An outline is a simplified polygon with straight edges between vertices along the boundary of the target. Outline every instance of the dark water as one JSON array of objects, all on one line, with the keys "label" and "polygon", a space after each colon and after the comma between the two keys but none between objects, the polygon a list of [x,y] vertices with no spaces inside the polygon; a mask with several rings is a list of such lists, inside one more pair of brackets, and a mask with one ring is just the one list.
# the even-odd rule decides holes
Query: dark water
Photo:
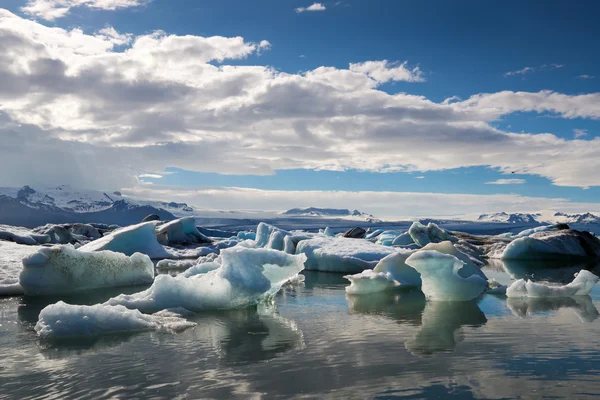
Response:
[{"label": "dark water", "polygon": [[[199,326],[179,334],[152,332],[41,344],[33,330],[39,311],[54,299],[5,298],[0,300],[0,399],[143,398],[366,398],[527,398],[590,398],[600,396],[600,320],[599,316],[600,288],[595,288],[590,298],[516,300],[488,295],[471,302],[456,303],[426,302],[419,290],[358,297],[345,296],[346,281],[339,274],[307,273],[304,285],[287,287],[275,298],[275,305],[235,311],[207,313],[192,318]],[[491,264],[485,270],[486,274],[504,283],[527,275],[554,281],[570,281],[576,268],[545,269],[541,266]],[[104,290],[84,298],[70,297],[67,302],[85,304],[100,302],[116,293]]]}]

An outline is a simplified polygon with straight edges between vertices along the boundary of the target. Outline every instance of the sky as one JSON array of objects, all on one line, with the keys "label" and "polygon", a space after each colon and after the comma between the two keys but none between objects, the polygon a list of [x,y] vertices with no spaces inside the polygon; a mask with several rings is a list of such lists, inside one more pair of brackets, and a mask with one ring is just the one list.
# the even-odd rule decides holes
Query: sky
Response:
[{"label": "sky", "polygon": [[2,0],[0,7],[0,157],[3,161],[0,186],[69,184],[76,187],[113,190],[149,199],[185,201],[203,209],[282,209],[307,206],[355,208],[381,216],[450,216],[502,211],[534,211],[548,208],[571,212],[600,211],[600,54],[597,50],[600,28],[596,22],[600,4],[594,1],[446,1],[358,0],[318,2],[290,0]]}]

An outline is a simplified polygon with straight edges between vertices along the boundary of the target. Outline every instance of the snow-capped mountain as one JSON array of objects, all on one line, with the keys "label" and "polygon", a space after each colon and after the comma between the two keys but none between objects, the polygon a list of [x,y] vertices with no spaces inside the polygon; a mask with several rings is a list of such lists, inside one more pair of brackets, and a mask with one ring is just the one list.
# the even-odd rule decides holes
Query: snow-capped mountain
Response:
[{"label": "snow-capped mountain", "polygon": [[281,213],[283,215],[290,217],[315,217],[334,218],[338,218],[372,222],[379,222],[381,221],[372,215],[356,210],[340,209],[322,208],[310,207],[308,208],[294,208]]},{"label": "snow-capped mountain", "polygon": [[517,223],[522,224],[535,223],[540,222],[536,219],[541,215],[537,214],[515,213],[508,214],[510,213],[500,212],[499,213],[483,214],[478,217],[477,221],[484,222],[511,223]]},{"label": "snow-capped mountain", "polygon": [[480,215],[477,221],[484,222],[506,223],[525,224],[553,224],[562,223],[578,225],[593,224],[600,224],[600,217],[591,213],[573,214],[551,211],[541,211],[534,213],[510,213],[502,212],[490,214],[484,214]]}]

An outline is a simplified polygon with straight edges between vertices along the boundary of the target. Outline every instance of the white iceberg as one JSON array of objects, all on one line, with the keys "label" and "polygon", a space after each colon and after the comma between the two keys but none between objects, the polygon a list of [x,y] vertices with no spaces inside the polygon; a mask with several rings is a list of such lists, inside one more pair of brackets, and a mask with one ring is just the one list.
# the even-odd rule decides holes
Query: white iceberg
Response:
[{"label": "white iceberg", "polygon": [[239,233],[238,231],[237,237],[242,240],[256,240],[256,234],[255,232],[247,231],[240,231]]},{"label": "white iceberg", "polygon": [[408,232],[404,232],[406,233],[401,234],[394,238],[394,239],[391,244],[393,246],[407,246],[415,243],[411,236]]},{"label": "white iceberg", "polygon": [[391,230],[386,230],[379,234],[375,243],[386,246],[391,246],[396,238],[400,235],[400,232]]},{"label": "white iceberg", "polygon": [[422,284],[421,289],[428,299],[432,300],[447,301],[468,301],[478,296],[485,290],[487,283],[487,278],[483,278],[479,269],[468,265],[454,256],[430,250],[422,250],[413,254],[406,260],[406,264],[414,268],[421,276]]},{"label": "white iceberg", "polygon": [[19,275],[23,268],[22,259],[36,252],[43,247],[19,244],[0,240],[0,296],[18,295],[23,293],[23,289],[19,283]]},{"label": "white iceberg", "polygon": [[192,311],[215,309],[225,309],[245,307],[255,304],[265,298],[278,292],[282,285],[303,270],[306,257],[302,255],[290,255],[283,252],[269,249],[254,249],[242,247],[235,247],[221,251],[221,265],[216,269],[208,272],[200,271],[192,276],[189,270],[184,274],[174,277],[167,275],[158,275],[150,289],[131,295],[121,295],[109,300],[106,304],[115,305],[124,305],[129,308],[135,308],[145,312],[150,312],[179,307]]},{"label": "white iceberg", "polygon": [[14,242],[18,244],[27,245],[36,245],[50,242],[50,238],[48,235],[41,233],[37,233],[26,228],[16,226],[4,225],[0,225],[0,240],[5,241]]},{"label": "white iceberg", "polygon": [[415,220],[411,226],[408,231],[409,234],[414,242],[418,245],[422,247],[432,242],[435,243],[444,241],[449,240],[453,242],[457,241],[456,237],[450,234],[444,230],[434,223],[431,222],[426,226]]},{"label": "white iceberg", "polygon": [[[265,248],[277,250],[282,251],[285,249],[285,238],[291,235],[289,233],[284,231],[278,230],[273,230],[270,235],[267,243]],[[288,246],[289,249],[289,243]]]},{"label": "white iceberg", "polygon": [[572,282],[563,286],[543,284],[521,279],[515,281],[512,285],[507,288],[506,293],[507,297],[511,298],[530,297],[534,298],[555,297],[568,297],[589,295],[594,285],[598,281],[599,277],[587,270],[581,270]]},{"label": "white iceberg", "polygon": [[462,261],[465,265],[468,271],[471,271],[485,279],[487,278],[480,268],[478,268],[470,257],[466,254],[458,250],[455,246],[451,241],[445,241],[437,243],[430,243],[423,247],[422,250],[434,250],[444,254],[452,255]]},{"label": "white iceberg", "polygon": [[287,231],[278,228],[272,225],[262,222],[257,225],[256,239],[256,243],[258,247],[263,247],[267,246],[271,238],[272,232],[281,232],[285,236],[292,234]]},{"label": "white iceberg", "polygon": [[366,270],[358,274],[350,275],[343,276],[351,282],[350,286],[346,286],[345,290],[348,294],[359,295],[380,292],[396,288],[401,285],[395,280],[389,272],[376,272],[372,270]]},{"label": "white iceberg", "polygon": [[207,243],[211,243],[211,239],[206,236],[199,231],[196,226],[194,217],[186,217],[171,221],[157,227],[156,232],[158,242],[164,245],[186,244]]},{"label": "white iceberg", "polygon": [[136,253],[129,257],[125,255],[109,251],[91,252],[84,252],[67,245],[58,245],[51,247],[44,247],[23,259],[23,269],[20,274],[19,281],[26,295],[42,295],[71,293],[91,289],[110,287],[127,286],[151,283],[154,278],[154,265],[148,256],[140,253]]},{"label": "white iceberg", "polygon": [[303,254],[307,255],[306,270],[312,270],[333,272],[358,273],[366,269],[373,269],[379,261],[386,256],[396,252],[397,250],[391,247],[378,245],[363,239],[355,239],[340,237],[331,238],[333,237],[320,236],[305,240],[299,242],[296,249],[296,254]]},{"label": "white iceberg", "polygon": [[154,330],[177,332],[197,325],[186,320],[175,313],[163,312],[152,315],[143,314],[137,310],[132,310],[122,306],[114,306],[99,304],[90,306],[80,305],[71,305],[60,301],[44,308],[40,313],[38,322],[35,326],[35,330],[40,337],[45,339],[52,338],[65,338],[85,336],[95,336],[108,334]]}]

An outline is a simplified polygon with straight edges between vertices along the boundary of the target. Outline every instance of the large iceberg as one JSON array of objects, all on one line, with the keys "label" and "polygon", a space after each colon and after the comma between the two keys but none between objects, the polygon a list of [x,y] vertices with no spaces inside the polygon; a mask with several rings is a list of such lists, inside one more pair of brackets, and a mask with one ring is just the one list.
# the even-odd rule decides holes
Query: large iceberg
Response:
[{"label": "large iceberg", "polygon": [[23,268],[22,259],[38,251],[43,247],[37,246],[24,245],[0,240],[0,296],[15,295],[23,294],[23,289],[19,283],[19,275]]},{"label": "large iceberg", "polygon": [[[281,229],[266,223],[262,222],[257,225],[256,239],[257,247],[266,247],[269,243],[274,232],[281,232],[276,236],[280,237],[290,235],[291,233],[287,231]],[[280,249],[278,250],[283,250],[283,247]]]},{"label": "large iceberg", "polygon": [[296,249],[296,254],[303,254],[307,255],[306,270],[313,270],[333,272],[358,273],[366,269],[372,269],[384,257],[397,251],[396,249],[390,247],[374,244],[367,240],[346,238],[342,237],[332,237],[320,236],[305,240],[299,242]]},{"label": "large iceberg", "polygon": [[487,279],[482,277],[479,269],[466,264],[453,255],[445,254],[432,250],[423,250],[413,254],[406,260],[406,264],[414,268],[421,276],[422,284],[421,288],[426,297],[431,300],[448,301],[468,301],[480,295],[485,289],[487,285]]},{"label": "large iceberg", "polygon": [[151,283],[154,277],[154,265],[147,255],[136,253],[129,257],[125,255],[109,251],[89,252],[84,252],[67,245],[57,245],[52,247],[44,247],[23,259],[23,269],[20,274],[19,281],[26,295],[41,295],[69,293],[91,289],[109,287],[126,286]]},{"label": "large iceberg", "polygon": [[197,325],[194,323],[186,320],[175,313],[169,312],[162,312],[151,315],[143,314],[137,310],[132,310],[120,305],[115,306],[99,304],[90,306],[80,305],[70,305],[60,301],[44,308],[40,313],[38,322],[35,326],[35,330],[39,336],[45,339],[52,338],[65,338],[83,336],[91,336],[127,332],[135,332],[151,330],[180,331]]},{"label": "large iceberg", "polygon": [[543,284],[521,279],[516,281],[505,291],[508,298],[531,297],[539,298],[548,297],[568,297],[589,295],[594,285],[598,281],[599,277],[587,270],[581,270],[572,282],[564,286],[550,285]]},{"label": "large iceberg", "polygon": [[296,276],[304,267],[305,255],[290,255],[283,252],[269,249],[254,249],[242,247],[235,247],[221,251],[221,264],[218,268],[207,272],[202,263],[197,270],[174,277],[167,275],[158,275],[150,289],[131,295],[121,295],[109,300],[108,305],[124,305],[129,308],[135,308],[145,312],[152,312],[160,310],[180,307],[192,311],[212,309],[225,309],[245,307],[255,304],[265,297],[276,294],[283,284]]},{"label": "large iceberg", "polygon": [[38,233],[22,227],[6,225],[0,225],[0,240],[6,241],[13,242],[24,245],[34,245],[46,243],[50,242],[50,237],[42,233]]},{"label": "large iceberg", "polygon": [[207,243],[211,243],[211,239],[206,236],[199,231],[196,226],[194,217],[186,217],[171,221],[157,227],[156,229],[156,233],[159,243],[165,245],[186,244]]},{"label": "large iceberg", "polygon": [[600,239],[587,232],[564,229],[566,230],[551,231],[534,233],[529,236],[518,238],[508,244],[501,255],[501,259],[540,260],[553,260],[560,257],[600,258]]},{"label": "large iceberg", "polygon": [[435,243],[444,241],[449,240],[453,242],[457,241],[457,238],[435,224],[431,222],[426,226],[415,220],[411,226],[408,231],[409,234],[414,242],[418,245],[422,247],[432,242]]}]

